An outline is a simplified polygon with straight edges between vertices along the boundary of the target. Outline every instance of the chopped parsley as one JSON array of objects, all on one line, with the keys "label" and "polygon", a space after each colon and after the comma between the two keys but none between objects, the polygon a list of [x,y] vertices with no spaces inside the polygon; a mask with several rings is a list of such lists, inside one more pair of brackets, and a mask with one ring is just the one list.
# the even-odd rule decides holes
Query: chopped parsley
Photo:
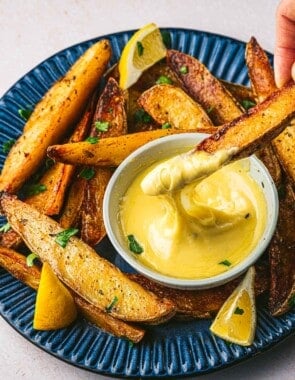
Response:
[{"label": "chopped parsley", "polygon": [[254,105],[255,107],[255,103],[252,101],[247,99],[243,99],[241,103],[244,109],[247,110],[253,107]]},{"label": "chopped parsley", "polygon": [[99,138],[97,137],[87,137],[85,140],[85,141],[90,143],[91,144],[96,144],[99,140]]},{"label": "chopped parsley", "polygon": [[93,178],[95,174],[95,169],[91,167],[86,167],[84,168],[83,168],[79,174],[79,177],[86,178],[84,179],[89,180]]},{"label": "chopped parsley", "polygon": [[209,107],[207,110],[208,115],[209,114],[213,111],[215,107],[213,106]]},{"label": "chopped parsley", "polygon": [[181,74],[187,74],[188,72],[188,67],[186,66],[182,66],[182,68],[181,66],[179,70]]},{"label": "chopped parsley", "polygon": [[0,228],[0,232],[6,233],[7,232],[11,229],[11,227],[9,223],[7,221],[7,223],[1,226]]},{"label": "chopped parsley", "polygon": [[65,248],[70,238],[71,237],[77,234],[79,230],[75,228],[70,228],[60,232],[53,236],[56,236],[55,241],[58,244],[62,247]]},{"label": "chopped parsley", "polygon": [[110,313],[114,307],[118,302],[119,300],[117,296],[115,296],[109,306],[108,305],[105,309],[107,313]]},{"label": "chopped parsley", "polygon": [[173,83],[171,79],[168,77],[164,75],[162,75],[156,80],[156,84],[171,84]]},{"label": "chopped parsley", "polygon": [[138,109],[134,114],[135,123],[136,122],[141,123],[148,123],[152,121],[152,119],[150,115],[145,111],[142,109]]},{"label": "chopped parsley", "polygon": [[28,267],[32,267],[34,264],[34,260],[39,258],[39,256],[37,254],[33,253],[29,254],[26,258],[26,264]]},{"label": "chopped parsley", "polygon": [[47,189],[46,185],[38,183],[33,183],[31,184],[25,185],[23,190],[25,195],[26,196],[30,196],[37,195],[47,190]]},{"label": "chopped parsley", "polygon": [[229,267],[230,266],[233,264],[228,260],[224,260],[218,263],[221,265],[224,265]]},{"label": "chopped parsley", "polygon": [[28,120],[31,115],[33,111],[32,109],[28,108],[26,109],[20,109],[19,108],[18,113],[21,117],[23,119],[26,121]]},{"label": "chopped parsley", "polygon": [[162,125],[162,129],[170,129],[171,128],[171,124],[167,122],[163,124]]},{"label": "chopped parsley", "polygon": [[144,51],[144,48],[141,42],[139,41],[137,41],[137,51],[139,56],[142,56]]},{"label": "chopped parsley", "polygon": [[109,127],[109,122],[105,121],[96,121],[95,124],[95,128],[101,132],[105,132],[108,131]]},{"label": "chopped parsley", "polygon": [[241,308],[240,308],[237,306],[234,312],[234,314],[241,315],[243,315],[244,314],[244,310]]},{"label": "chopped parsley", "polygon": [[131,251],[137,254],[141,254],[143,252],[143,248],[142,247],[137,241],[134,236],[135,235],[128,235],[127,238],[129,243],[129,247],[130,251]]},{"label": "chopped parsley", "polygon": [[11,149],[14,144],[15,144],[16,140],[14,139],[10,139],[3,143],[2,147],[2,151],[5,153],[8,153]]}]

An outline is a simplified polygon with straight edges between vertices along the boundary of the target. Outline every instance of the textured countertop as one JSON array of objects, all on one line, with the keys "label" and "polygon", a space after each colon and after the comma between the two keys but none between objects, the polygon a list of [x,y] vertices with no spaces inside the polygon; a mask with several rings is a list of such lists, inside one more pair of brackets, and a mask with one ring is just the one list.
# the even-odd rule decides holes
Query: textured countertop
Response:
[{"label": "textured countertop", "polygon": [[[232,0],[166,0],[128,0],[124,1],[114,0],[103,1],[99,0],[0,0],[1,49],[0,70],[0,97],[22,76],[37,64],[58,51],[76,43],[98,36],[130,29],[136,29],[152,21],[163,27],[183,27],[213,32],[247,41],[253,34],[267,51],[273,52],[274,40],[276,0],[249,0],[244,2]],[[67,379],[75,380],[108,379],[106,377],[91,373],[67,364],[44,352],[27,341],[0,317],[0,378],[4,380],[37,380]],[[289,338],[274,348],[246,362],[219,372],[198,377],[205,380],[218,379],[249,379],[292,380],[295,375],[294,357],[295,353],[295,336]]]}]

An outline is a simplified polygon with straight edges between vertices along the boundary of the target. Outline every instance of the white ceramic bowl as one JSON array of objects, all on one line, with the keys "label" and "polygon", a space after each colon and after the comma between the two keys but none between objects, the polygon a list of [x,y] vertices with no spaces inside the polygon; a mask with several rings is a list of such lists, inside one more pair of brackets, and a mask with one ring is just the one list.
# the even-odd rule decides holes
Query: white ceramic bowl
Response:
[{"label": "white ceramic bowl", "polygon": [[216,276],[203,279],[182,279],[168,276],[159,273],[141,263],[129,249],[127,240],[122,231],[118,219],[119,206],[121,198],[124,196],[131,183],[138,174],[156,161],[167,158],[182,151],[190,149],[208,135],[200,133],[184,133],[161,138],[146,144],[138,149],[125,159],[115,171],[106,189],[103,206],[103,214],[106,230],[109,238],[112,244],[121,257],[138,272],[155,281],[170,287],[186,289],[197,289],[214,287],[225,283],[237,277],[247,270],[260,257],[267,247],[275,230],[278,214],[278,197],[276,188],[268,171],[261,161],[254,156],[250,157],[250,174],[260,185],[262,181],[264,185],[262,188],[267,204],[267,221],[265,230],[258,244],[241,263]]}]

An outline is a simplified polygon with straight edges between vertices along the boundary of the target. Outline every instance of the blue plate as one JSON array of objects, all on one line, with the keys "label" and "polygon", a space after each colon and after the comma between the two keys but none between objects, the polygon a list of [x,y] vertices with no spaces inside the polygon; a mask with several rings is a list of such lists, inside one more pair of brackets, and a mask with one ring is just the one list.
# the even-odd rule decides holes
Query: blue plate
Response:
[{"label": "blue plate", "polygon": [[[69,363],[91,371],[103,374],[124,377],[178,377],[186,375],[199,375],[221,369],[251,357],[271,347],[293,333],[295,328],[295,309],[280,317],[274,319],[263,306],[258,305],[258,324],[255,342],[249,347],[243,347],[233,344],[228,345],[222,340],[212,335],[209,330],[210,320],[183,322],[172,321],[164,325],[148,327],[146,336],[141,343],[131,346],[128,341],[116,338],[82,320],[78,321],[69,328],[56,331],[43,332],[34,330],[32,324],[36,293],[15,279],[0,267],[0,312],[4,319],[27,339],[44,350]],[[25,123],[18,114],[19,109],[34,105],[43,96],[46,91],[73,63],[88,47],[100,38],[109,38],[113,48],[113,57],[110,65],[116,63],[123,47],[134,31],[130,31],[105,36],[70,47],[56,54],[40,64],[19,80],[4,96],[0,101],[0,146],[7,140],[18,138]],[[220,78],[248,86],[248,78],[244,58],[245,44],[231,38],[199,31],[169,28],[165,31],[171,36],[171,47],[199,58],[213,74]],[[109,259],[123,270],[130,269],[114,251],[106,238],[98,249]],[[0,158],[2,166],[5,157],[1,151]]]}]

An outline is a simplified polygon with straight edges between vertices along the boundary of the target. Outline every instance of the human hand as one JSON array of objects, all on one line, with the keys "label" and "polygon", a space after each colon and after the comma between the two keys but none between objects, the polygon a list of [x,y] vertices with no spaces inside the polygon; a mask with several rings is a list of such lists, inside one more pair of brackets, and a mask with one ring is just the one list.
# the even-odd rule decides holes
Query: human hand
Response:
[{"label": "human hand", "polygon": [[292,78],[295,80],[295,64],[294,66],[295,58],[295,0],[282,0],[278,6],[276,16],[276,35],[274,59],[274,66],[275,78],[277,86],[281,87]]}]

